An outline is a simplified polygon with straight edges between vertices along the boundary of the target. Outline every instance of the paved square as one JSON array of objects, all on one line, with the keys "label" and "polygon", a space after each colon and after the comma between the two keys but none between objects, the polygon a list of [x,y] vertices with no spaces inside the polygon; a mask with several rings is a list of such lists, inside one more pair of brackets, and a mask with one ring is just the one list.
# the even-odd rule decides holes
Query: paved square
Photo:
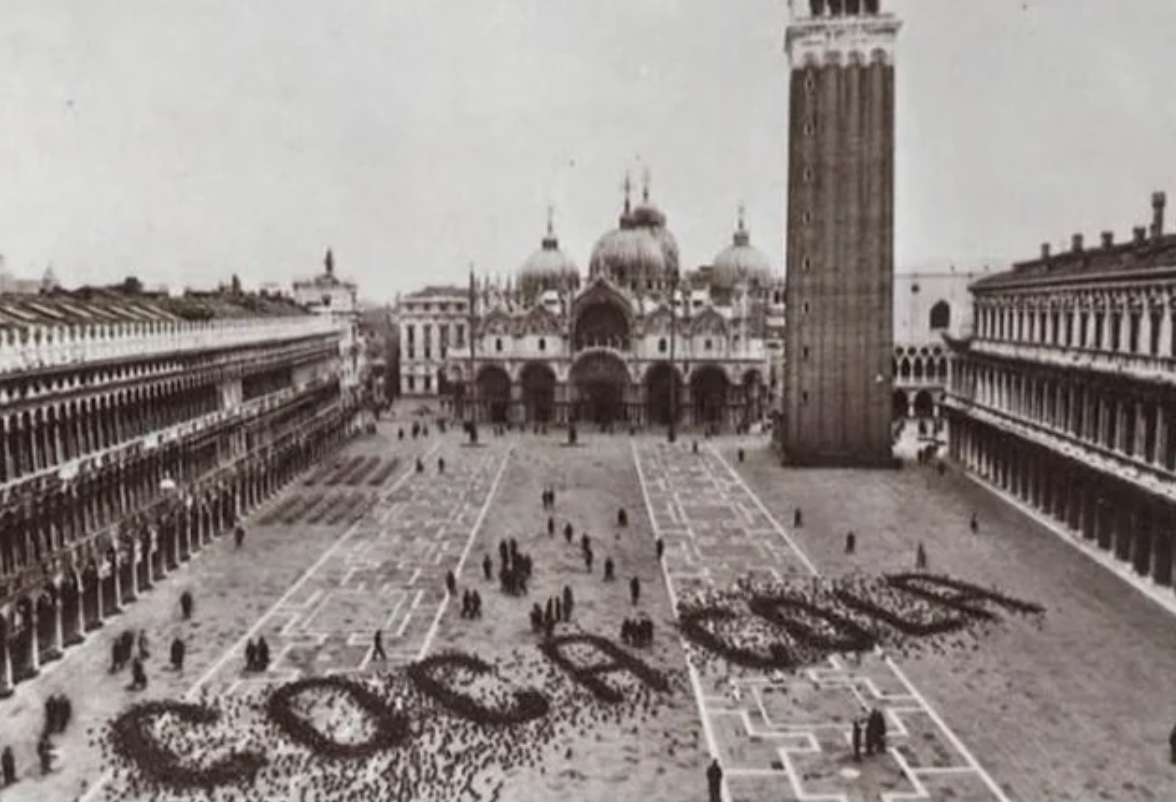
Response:
[{"label": "paved square", "polygon": [[[388,799],[667,800],[706,798],[703,771],[712,751],[723,760],[728,801],[874,800],[1163,800],[1176,798],[1165,742],[1175,714],[1160,678],[1176,673],[1176,649],[1169,615],[1056,538],[967,482],[917,469],[885,473],[784,471],[747,442],[717,441],[692,454],[687,443],[590,434],[580,449],[562,448],[557,437],[509,436],[464,449],[457,435],[399,443],[385,432],[350,446],[342,461],[258,512],[241,552],[220,541],[3,704],[6,730],[31,733],[17,745],[22,778],[3,799],[72,799],[98,780],[92,799],[188,799],[136,786],[124,769],[109,778],[96,726],[144,697],[217,699],[227,715],[223,727],[184,737],[214,752],[267,743],[272,736],[250,699],[295,678],[337,675],[359,679],[409,707],[422,703],[403,679],[403,667],[423,656],[455,649],[481,657],[504,672],[488,685],[475,674],[462,675],[471,688],[539,689],[552,700],[552,712],[501,737],[425,706],[413,717],[416,743],[374,760],[318,769],[303,749],[279,738],[256,793],[311,800],[377,793]],[[901,654],[828,657],[791,675],[758,672],[691,658],[674,632],[676,600],[748,580],[810,584],[813,576],[909,571],[917,543],[924,543],[934,569],[1047,606],[1043,622],[1010,617],[969,645]],[[542,657],[526,619],[531,604],[559,594],[565,585],[575,590],[576,614],[558,633],[615,636],[624,617],[648,614],[657,629],[653,648],[629,650],[672,680],[669,691],[612,708],[595,704],[585,689]],[[123,629],[146,629],[157,646],[182,633],[191,648],[184,676],[149,666],[153,685],[142,695],[124,690],[121,677],[100,673],[111,637]],[[45,778],[34,776],[32,746],[43,697],[62,690],[72,694],[78,723],[61,738],[62,768]],[[537,564],[528,597],[509,597],[482,576],[482,559],[513,537]],[[887,716],[887,754],[855,763],[849,749],[849,721],[876,706]],[[446,597],[443,576],[450,570],[484,598],[484,618],[466,620]],[[366,725],[337,698],[334,713],[309,712],[340,737],[363,739]],[[242,644],[260,634],[269,641],[274,663],[265,674],[242,674]],[[175,599],[184,587],[197,594],[196,621],[179,622]],[[541,489],[557,489],[554,537],[538,502]],[[371,635],[381,629],[388,660],[372,663]],[[592,572],[585,568],[579,539],[588,534],[596,556]],[[627,583],[636,576],[643,589],[639,605],[630,602]],[[973,509],[981,515],[981,535],[972,536],[965,525]],[[857,532],[857,554],[844,554],[844,532]],[[805,514],[802,528],[782,527],[799,505]],[[617,582],[600,579],[605,558],[616,564]],[[629,680],[618,674],[607,681],[631,695]],[[617,509],[629,510],[629,527],[617,526]],[[653,551],[658,537],[667,550],[660,566]],[[244,791],[220,793],[223,799],[257,798]],[[573,544],[561,536],[565,521],[574,524]],[[734,459],[738,443],[749,449],[746,463]],[[411,470],[418,455],[426,462],[424,475]]]}]

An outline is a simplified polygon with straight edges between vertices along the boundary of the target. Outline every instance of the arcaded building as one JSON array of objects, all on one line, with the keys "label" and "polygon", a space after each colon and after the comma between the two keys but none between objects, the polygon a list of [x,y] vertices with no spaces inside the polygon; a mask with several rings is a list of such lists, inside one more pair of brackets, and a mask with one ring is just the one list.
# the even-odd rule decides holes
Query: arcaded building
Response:
[{"label": "arcaded building", "polygon": [[810,0],[807,13],[799,11],[787,29],[786,48],[791,68],[786,259],[785,391],[779,443],[786,464],[875,466],[892,464],[893,319],[895,47],[900,23],[893,15],[881,13],[878,0]]},{"label": "arcaded building", "polygon": [[1135,571],[1165,586],[1173,585],[1176,527],[1176,236],[1164,232],[1165,196],[1155,193],[1151,227],[1136,227],[1130,240],[1117,242],[1110,231],[1090,245],[1077,233],[1065,252],[1055,253],[1045,244],[1040,255],[974,284],[975,326],[970,336],[952,341],[956,354],[947,406],[952,457],[985,481],[1051,517],[1074,534],[1130,563]]},{"label": "arcaded building", "polygon": [[910,419],[926,420],[940,417],[942,400],[947,390],[950,367],[950,350],[943,338],[961,335],[972,324],[972,301],[969,286],[989,272],[987,267],[977,270],[962,270],[950,265],[943,268],[896,274],[894,278],[894,353],[891,371],[894,379],[892,414],[895,421]]},{"label": "arcaded building", "polygon": [[330,317],[311,314],[287,299],[234,292],[188,294],[183,298],[96,290],[0,297],[0,694],[11,694],[15,683],[32,675],[153,586],[343,439],[351,428],[356,403],[343,393],[340,342],[344,334]]},{"label": "arcaded building", "polygon": [[602,236],[589,255],[587,277],[561,248],[550,219],[546,235],[512,281],[479,285],[471,274],[473,354],[450,350],[446,371],[457,416],[490,422],[537,423],[593,422],[601,424],[662,425],[674,422],[735,427],[759,422],[767,416],[768,349],[765,338],[769,318],[782,312],[772,295],[773,271],[767,257],[753,246],[741,214],[731,241],[708,265],[691,271],[680,270],[678,245],[663,212],[650,201],[647,184],[640,204],[632,206],[627,192],[617,227]]}]

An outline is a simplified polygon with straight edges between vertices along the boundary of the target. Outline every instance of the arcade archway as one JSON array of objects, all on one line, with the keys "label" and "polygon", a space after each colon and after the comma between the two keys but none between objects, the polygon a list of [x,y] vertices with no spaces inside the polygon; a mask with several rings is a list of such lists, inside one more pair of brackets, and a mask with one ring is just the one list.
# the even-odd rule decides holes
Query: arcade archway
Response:
[{"label": "arcade archway", "polygon": [[574,340],[574,348],[578,351],[586,348],[605,347],[620,350],[628,350],[631,333],[628,315],[616,304],[602,299],[585,307],[578,316],[575,323]]},{"label": "arcade archway", "polygon": [[681,374],[667,362],[659,362],[650,367],[645,377],[646,393],[646,414],[649,423],[656,425],[668,425],[671,420],[671,409],[676,422],[681,420],[683,393],[683,384]]},{"label": "arcade archway", "polygon": [[554,420],[556,377],[550,365],[532,361],[524,366],[521,376],[522,394],[526,421],[545,424]]},{"label": "arcade archway", "polygon": [[925,390],[921,390],[915,395],[914,402],[914,409],[915,417],[920,418],[930,418],[934,416],[934,401],[930,392]]},{"label": "arcade archway", "polygon": [[476,380],[479,405],[484,412],[485,419],[491,423],[500,424],[508,422],[510,401],[511,383],[509,376],[503,368],[495,365],[487,365],[480,370]]},{"label": "arcade archway", "polygon": [[622,361],[611,354],[598,352],[585,355],[574,364],[571,373],[571,383],[574,390],[574,419],[593,422],[603,425],[626,419],[625,392],[630,383],[628,371]]},{"label": "arcade archway", "polygon": [[745,372],[742,383],[743,401],[743,421],[745,425],[762,420],[764,413],[764,381],[760,370],[752,369]]},{"label": "arcade archway", "polygon": [[699,367],[692,377],[690,383],[693,400],[695,423],[704,424],[722,423],[727,404],[727,396],[729,383],[725,374],[719,367],[712,365]]},{"label": "arcade archway", "polygon": [[893,393],[892,399],[892,420],[899,421],[905,420],[908,416],[908,412],[909,404],[906,392],[900,389],[896,389]]}]

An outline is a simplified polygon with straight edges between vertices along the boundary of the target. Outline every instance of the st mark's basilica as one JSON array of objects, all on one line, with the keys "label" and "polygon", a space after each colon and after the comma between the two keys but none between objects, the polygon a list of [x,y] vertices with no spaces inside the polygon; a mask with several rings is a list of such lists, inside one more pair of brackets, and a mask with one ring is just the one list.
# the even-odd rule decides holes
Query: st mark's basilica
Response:
[{"label": "st mark's basilica", "polygon": [[582,422],[636,426],[675,423],[741,428],[761,422],[769,409],[770,363],[783,317],[782,280],[775,275],[768,258],[751,244],[741,210],[732,242],[706,266],[682,272],[678,245],[664,214],[651,200],[647,176],[639,205],[633,205],[626,180],[624,206],[616,227],[599,238],[590,255],[586,282],[573,259],[561,249],[550,219],[540,248],[525,261],[515,278],[493,284],[470,277],[470,341],[447,351],[441,394],[449,397],[455,417],[494,423],[532,424]]}]

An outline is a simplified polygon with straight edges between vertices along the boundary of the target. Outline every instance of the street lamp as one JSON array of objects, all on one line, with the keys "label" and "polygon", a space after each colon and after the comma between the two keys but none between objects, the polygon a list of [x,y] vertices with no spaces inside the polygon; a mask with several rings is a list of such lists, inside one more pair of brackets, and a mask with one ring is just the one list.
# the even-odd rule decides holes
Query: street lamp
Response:
[{"label": "street lamp", "polygon": [[670,341],[669,362],[670,366],[669,377],[669,419],[667,433],[668,442],[673,444],[676,440],[676,392],[677,378],[675,360],[676,344],[677,310],[676,306],[679,280],[679,275],[677,269],[673,268],[670,274],[671,289],[670,298]]}]

